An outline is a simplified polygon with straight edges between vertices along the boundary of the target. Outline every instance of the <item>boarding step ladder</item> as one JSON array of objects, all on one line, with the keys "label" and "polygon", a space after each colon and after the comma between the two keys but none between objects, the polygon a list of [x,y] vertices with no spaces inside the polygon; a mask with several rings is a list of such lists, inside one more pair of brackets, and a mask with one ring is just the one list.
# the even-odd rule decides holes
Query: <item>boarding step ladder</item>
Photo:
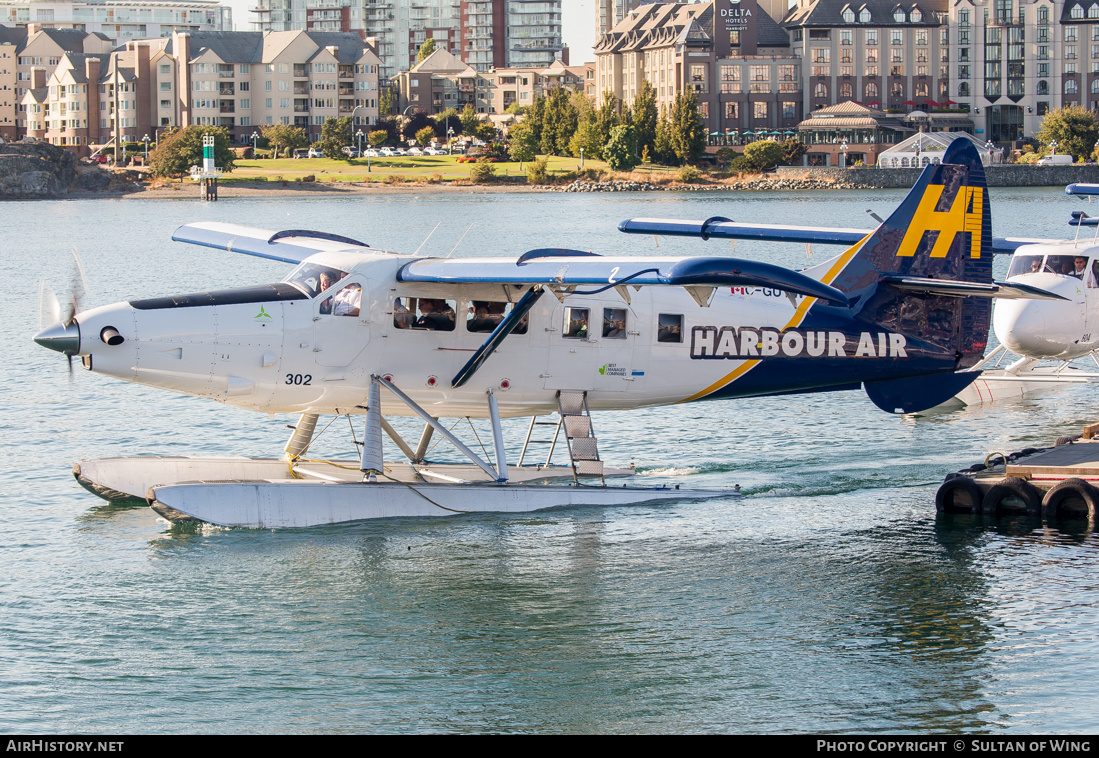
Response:
[{"label": "boarding step ladder", "polygon": [[598,477],[605,487],[604,465],[599,457],[597,441],[593,429],[585,391],[558,391],[557,398],[559,407],[560,423],[564,427],[574,479],[578,483],[580,477]]},{"label": "boarding step ladder", "polygon": [[[553,454],[557,445],[562,425],[561,420],[551,421],[539,421],[540,416],[532,416],[524,442],[518,463],[522,467],[530,445],[549,445],[549,449],[544,462],[544,466],[550,466]],[[554,427],[554,432],[551,439],[532,439],[536,427]]]}]

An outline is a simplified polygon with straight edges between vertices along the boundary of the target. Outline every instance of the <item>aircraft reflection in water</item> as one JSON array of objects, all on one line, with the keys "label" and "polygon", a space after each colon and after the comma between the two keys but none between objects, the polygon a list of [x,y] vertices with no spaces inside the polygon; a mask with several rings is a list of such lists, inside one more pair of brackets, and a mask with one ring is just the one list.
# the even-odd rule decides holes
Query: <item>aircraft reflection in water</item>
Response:
[{"label": "aircraft reflection in water", "polygon": [[[727,492],[576,486],[580,477],[605,475],[589,413],[708,399],[863,388],[875,404],[889,412],[910,413],[939,404],[975,380],[985,350],[993,297],[1057,297],[1025,283],[992,282],[992,236],[984,172],[974,147],[957,140],[939,165],[927,167],[896,213],[832,261],[800,272],[753,261],[721,257],[607,257],[572,250],[534,250],[516,259],[424,259],[378,251],[352,239],[307,231],[270,232],[225,224],[195,224],[179,228],[173,239],[297,264],[284,281],[242,289],[129,301],[82,312],[37,334],[39,344],[81,359],[85,369],[265,413],[301,413],[285,459],[116,459],[80,463],[77,477],[98,494],[144,496],[166,517],[255,526],[305,525],[392,515],[443,515],[457,511],[517,511],[580,503],[633,503],[665,498],[728,496]],[[507,465],[499,419],[558,411],[570,459],[571,486],[528,486],[521,482],[563,473],[550,467]],[[362,459],[351,472],[303,460],[321,414],[366,414]],[[496,461],[484,461],[436,420],[444,416],[490,418]],[[423,461],[428,442],[438,432],[469,456],[472,465],[447,467]],[[416,447],[400,438],[384,418],[393,415],[419,415],[427,424]],[[402,449],[410,463],[382,464],[382,431]],[[722,221],[694,225],[701,236],[718,236]],[[650,233],[655,222],[630,220],[622,228]]]}]

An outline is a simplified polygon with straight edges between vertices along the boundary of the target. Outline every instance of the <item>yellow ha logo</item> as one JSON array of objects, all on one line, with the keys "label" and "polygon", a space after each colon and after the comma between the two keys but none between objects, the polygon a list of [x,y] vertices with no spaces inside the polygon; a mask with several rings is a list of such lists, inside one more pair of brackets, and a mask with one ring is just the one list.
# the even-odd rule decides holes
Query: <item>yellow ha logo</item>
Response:
[{"label": "yellow ha logo", "polygon": [[970,232],[970,256],[975,259],[980,257],[983,214],[983,187],[961,187],[948,211],[935,211],[944,190],[944,185],[929,185],[921,199],[897,253],[898,256],[913,256],[924,236],[930,232],[938,232],[930,253],[931,258],[945,258],[954,241],[956,233]]}]

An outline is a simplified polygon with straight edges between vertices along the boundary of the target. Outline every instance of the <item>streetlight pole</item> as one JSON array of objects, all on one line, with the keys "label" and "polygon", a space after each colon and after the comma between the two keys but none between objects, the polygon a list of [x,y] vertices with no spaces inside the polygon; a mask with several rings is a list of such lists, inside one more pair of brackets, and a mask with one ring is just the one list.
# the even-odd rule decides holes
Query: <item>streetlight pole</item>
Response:
[{"label": "streetlight pole", "polygon": [[258,157],[257,152],[257,146],[258,142],[259,134],[258,130],[254,130],[253,134],[251,136],[253,143],[253,160]]},{"label": "streetlight pole", "polygon": [[448,140],[447,145],[447,149],[448,155],[451,154],[452,150],[451,144],[454,133],[453,127],[448,125],[447,134],[447,138]]},{"label": "streetlight pole", "polygon": [[362,146],[363,130],[359,129],[356,134],[358,141],[358,146],[360,158],[362,154]]},{"label": "streetlight pole", "polygon": [[1050,153],[1053,155],[1057,155],[1056,151],[1058,144],[1056,140],[1054,140],[1049,143],[1052,152]]},{"label": "streetlight pole", "polygon": [[841,168],[847,168],[846,164],[848,148],[848,145],[844,139],[841,146],[842,158]]},{"label": "streetlight pole", "polygon": [[148,134],[143,136],[143,140],[145,147],[144,161],[144,165],[147,166],[148,162],[149,146],[150,138]]},{"label": "streetlight pole", "polygon": [[584,167],[584,148],[580,148],[580,170],[583,171]]}]

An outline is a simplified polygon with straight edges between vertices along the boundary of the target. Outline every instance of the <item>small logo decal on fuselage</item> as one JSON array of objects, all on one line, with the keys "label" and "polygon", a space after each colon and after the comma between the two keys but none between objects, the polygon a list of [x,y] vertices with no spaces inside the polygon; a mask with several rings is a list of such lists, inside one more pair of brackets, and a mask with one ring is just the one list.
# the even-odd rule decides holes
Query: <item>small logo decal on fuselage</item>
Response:
[{"label": "small logo decal on fuselage", "polygon": [[272,317],[265,311],[264,306],[261,305],[259,313],[253,319],[271,319]]},{"label": "small logo decal on fuselage", "polygon": [[906,339],[902,334],[887,332],[862,332],[857,339],[838,331],[789,329],[784,331],[772,328],[698,326],[691,329],[691,359],[727,359],[781,357],[854,357],[907,358]]}]

